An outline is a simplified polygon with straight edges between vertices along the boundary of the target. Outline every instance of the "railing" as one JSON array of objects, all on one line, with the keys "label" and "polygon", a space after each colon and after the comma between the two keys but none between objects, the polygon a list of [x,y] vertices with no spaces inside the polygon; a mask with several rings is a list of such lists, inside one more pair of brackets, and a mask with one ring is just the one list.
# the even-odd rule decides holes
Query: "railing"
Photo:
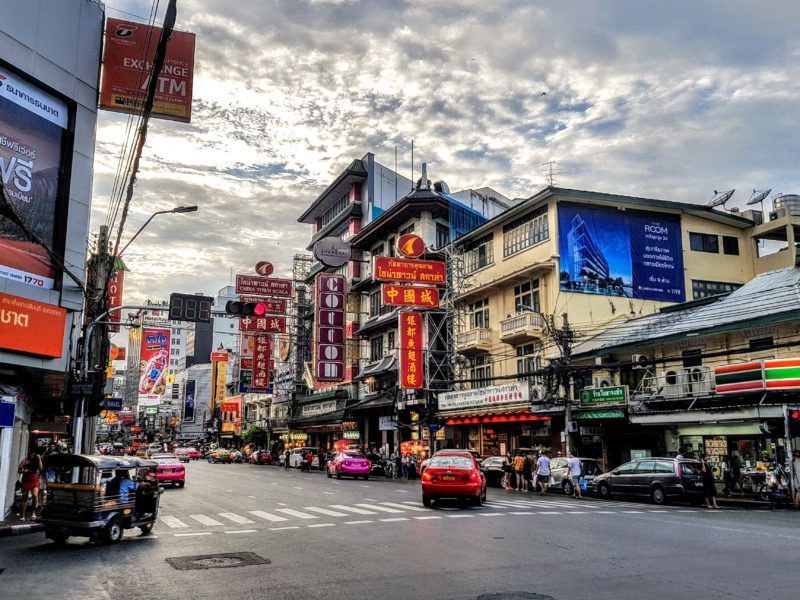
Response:
[{"label": "railing", "polygon": [[656,400],[661,399],[682,399],[709,396],[714,390],[714,373],[709,367],[694,367],[692,368],[684,368],[668,369],[664,375],[644,377],[639,387],[633,394],[633,398],[638,401],[650,399]]},{"label": "railing", "polygon": [[501,320],[501,335],[508,334],[523,330],[537,329],[542,330],[545,324],[541,314],[530,312],[523,312],[515,314],[508,318]]},{"label": "railing", "polygon": [[484,342],[488,343],[490,340],[491,330],[487,328],[476,328],[457,335],[456,341],[458,345],[472,345]]}]

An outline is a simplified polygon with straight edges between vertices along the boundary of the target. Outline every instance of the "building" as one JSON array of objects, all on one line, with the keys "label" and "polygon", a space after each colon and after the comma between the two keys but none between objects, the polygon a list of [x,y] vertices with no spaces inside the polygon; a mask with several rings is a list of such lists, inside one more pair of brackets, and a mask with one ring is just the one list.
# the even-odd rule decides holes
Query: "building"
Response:
[{"label": "building", "polygon": [[[103,4],[86,0],[70,0],[55,3],[32,0],[21,10],[5,10],[0,28],[0,162],[2,166],[4,196],[0,215],[13,210],[28,227],[28,234],[6,216],[0,218],[0,375],[0,519],[5,517],[12,503],[17,465],[33,445],[68,435],[67,422],[73,411],[67,388],[72,356],[80,333],[84,295],[77,281],[84,282],[92,186],[98,87],[104,17]],[[34,234],[57,256],[63,256],[67,269],[31,239]]]}]

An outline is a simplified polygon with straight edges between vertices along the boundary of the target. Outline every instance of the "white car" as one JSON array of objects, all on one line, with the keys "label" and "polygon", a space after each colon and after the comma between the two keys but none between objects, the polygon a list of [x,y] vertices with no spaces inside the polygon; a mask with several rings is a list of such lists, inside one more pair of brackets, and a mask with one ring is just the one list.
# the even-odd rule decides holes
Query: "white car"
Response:
[{"label": "white car", "polygon": [[292,450],[289,459],[289,466],[292,468],[300,468],[302,463],[305,459],[305,457],[310,450],[313,453],[315,461],[312,461],[312,468],[316,462],[318,468],[318,456],[317,458],[318,448],[304,447]]}]

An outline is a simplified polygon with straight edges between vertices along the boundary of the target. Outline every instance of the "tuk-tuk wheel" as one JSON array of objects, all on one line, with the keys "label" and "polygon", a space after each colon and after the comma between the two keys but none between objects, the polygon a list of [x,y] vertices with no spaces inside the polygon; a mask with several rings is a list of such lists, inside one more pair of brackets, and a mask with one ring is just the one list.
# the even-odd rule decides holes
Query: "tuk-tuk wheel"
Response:
[{"label": "tuk-tuk wheel", "polygon": [[119,519],[113,518],[106,527],[103,532],[103,538],[106,543],[110,544],[114,544],[118,542],[122,539],[124,532],[122,525]]},{"label": "tuk-tuk wheel", "polygon": [[142,535],[148,535],[152,532],[154,525],[153,523],[148,523],[148,524],[140,526],[140,528]]},{"label": "tuk-tuk wheel", "polygon": [[66,545],[69,539],[70,535],[62,531],[46,531],[46,537],[50,539],[57,545],[61,546]]}]

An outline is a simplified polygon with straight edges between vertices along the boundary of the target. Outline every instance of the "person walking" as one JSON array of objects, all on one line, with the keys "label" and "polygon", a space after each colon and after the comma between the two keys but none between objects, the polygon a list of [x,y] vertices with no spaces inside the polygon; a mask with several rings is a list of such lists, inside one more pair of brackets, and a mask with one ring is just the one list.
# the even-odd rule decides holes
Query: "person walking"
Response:
[{"label": "person walking", "polygon": [[513,491],[511,484],[511,473],[513,469],[513,462],[511,458],[510,454],[506,454],[503,461],[503,479],[502,484],[503,488],[507,491]]},{"label": "person walking", "polygon": [[707,454],[703,454],[701,460],[701,466],[703,481],[703,488],[706,504],[705,506],[710,509],[717,509],[718,507],[716,503],[716,484],[713,472],[713,466],[710,462]]},{"label": "person walking", "polygon": [[522,474],[524,462],[524,458],[522,452],[518,451],[516,456],[514,460],[514,471],[516,479],[516,491],[522,491]]},{"label": "person walking", "polygon": [[284,467],[285,469],[289,469],[289,461],[290,455],[291,453],[289,448],[286,448],[284,455]]},{"label": "person walking", "polygon": [[731,481],[731,475],[730,460],[728,456],[724,456],[720,465],[721,470],[722,478],[724,486],[722,491],[725,496],[730,496]]},{"label": "person walking", "polygon": [[582,498],[582,490],[580,484],[582,473],[582,465],[580,459],[576,457],[576,453],[573,449],[569,454],[567,475],[571,480],[573,487],[573,494],[574,498]]},{"label": "person walking", "polygon": [[547,492],[550,478],[550,460],[548,455],[548,451],[544,450],[537,461],[537,479],[540,485],[541,489],[539,493],[540,496],[544,496]]},{"label": "person walking", "polygon": [[523,459],[522,478],[523,481],[522,492],[526,493],[530,493],[530,483],[532,479],[533,475],[533,461],[530,455],[526,454]]},{"label": "person walking", "polygon": [[400,478],[402,474],[402,457],[401,453],[398,449],[394,455],[394,465],[393,478],[396,479]]},{"label": "person walking", "polygon": [[741,463],[738,456],[733,455],[731,461],[731,471],[730,473],[731,483],[730,490],[735,491],[741,480]]},{"label": "person walking", "polygon": [[21,488],[22,492],[21,509],[21,520],[25,522],[27,509],[29,492],[32,497],[32,511],[30,520],[36,520],[39,501],[40,473],[43,468],[42,460],[36,450],[33,450],[28,458],[22,460],[18,468],[18,473],[22,474]]},{"label": "person walking", "polygon": [[402,456],[402,478],[406,481],[409,477],[410,463],[411,461],[409,453]]}]

